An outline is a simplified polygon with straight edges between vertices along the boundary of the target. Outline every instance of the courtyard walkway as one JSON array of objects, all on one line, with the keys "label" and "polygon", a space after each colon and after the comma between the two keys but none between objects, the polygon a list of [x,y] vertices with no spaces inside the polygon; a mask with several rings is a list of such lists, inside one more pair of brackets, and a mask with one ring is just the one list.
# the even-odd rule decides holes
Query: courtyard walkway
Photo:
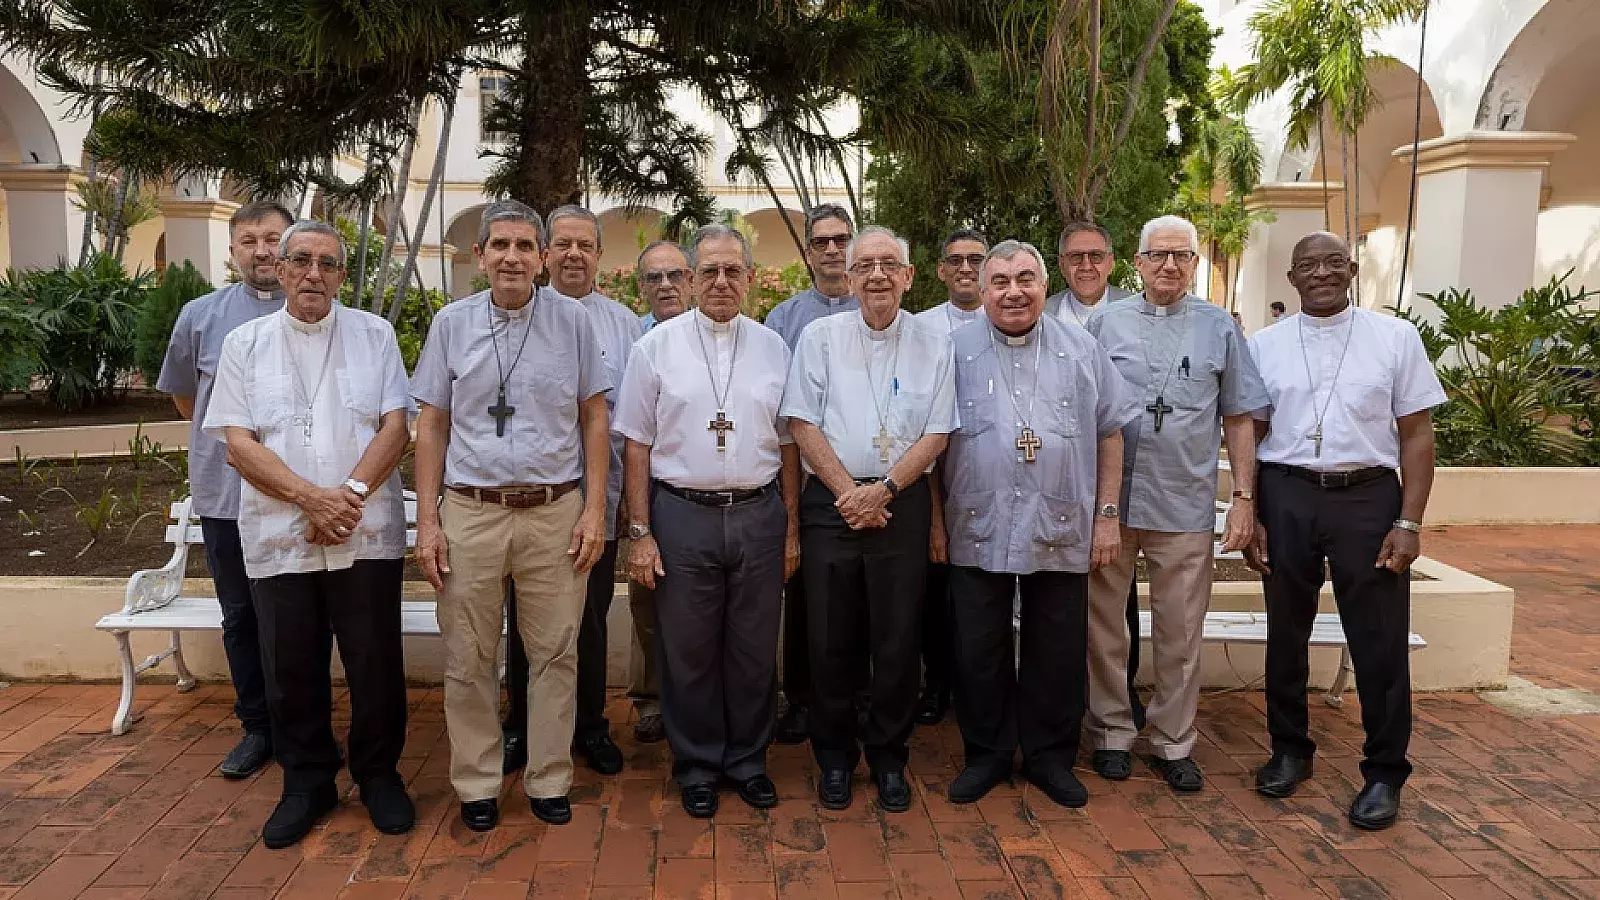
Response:
[{"label": "courtyard walkway", "polygon": [[[462,829],[447,779],[448,757],[439,690],[415,690],[403,770],[418,800],[419,826],[407,836],[378,836],[353,796],[298,848],[268,852],[256,836],[280,789],[275,767],[244,783],[223,780],[214,769],[238,736],[227,686],[204,686],[185,696],[163,687],[145,689],[146,716],[126,737],[107,735],[116,687],[15,684],[0,690],[0,900],[87,898],[459,898],[584,897],[811,898],[1203,897],[1488,898],[1600,898],[1600,716],[1519,718],[1472,694],[1419,694],[1412,753],[1417,765],[1398,826],[1377,835],[1353,831],[1342,814],[1358,785],[1359,711],[1352,693],[1342,710],[1311,704],[1320,753],[1316,776],[1292,801],[1268,801],[1253,793],[1250,772],[1267,758],[1260,694],[1218,694],[1202,699],[1197,757],[1208,777],[1204,793],[1177,798],[1141,764],[1134,779],[1116,786],[1082,773],[1093,796],[1086,810],[1066,811],[1022,787],[1002,787],[974,807],[954,807],[941,798],[958,767],[960,740],[953,723],[916,732],[912,761],[918,800],[907,815],[881,814],[859,780],[856,806],[835,814],[814,803],[813,768],[805,747],[775,747],[771,767],[785,802],[763,815],[727,794],[713,823],[687,818],[670,786],[664,745],[636,746],[629,727],[616,727],[629,763],[624,774],[605,780],[580,767],[572,825],[548,829],[531,818],[516,782],[508,782],[503,825],[487,836]],[[1429,530],[1424,550],[1437,558],[1517,588],[1513,669],[1544,688],[1600,689],[1600,528],[1454,528]],[[617,699],[612,721],[627,721],[626,703]]]}]

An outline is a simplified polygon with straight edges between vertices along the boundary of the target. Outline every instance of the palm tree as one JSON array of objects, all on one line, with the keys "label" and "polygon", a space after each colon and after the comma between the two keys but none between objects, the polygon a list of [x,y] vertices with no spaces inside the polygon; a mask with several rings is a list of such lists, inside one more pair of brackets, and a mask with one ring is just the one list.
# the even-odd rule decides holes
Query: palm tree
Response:
[{"label": "palm tree", "polygon": [[1248,209],[1246,200],[1259,184],[1262,162],[1259,147],[1236,99],[1237,76],[1225,66],[1214,74],[1209,87],[1218,109],[1202,123],[1193,146],[1184,163],[1183,177],[1173,209],[1192,220],[1208,245],[1213,265],[1221,266],[1224,282],[1224,305],[1231,311],[1234,305],[1235,268],[1231,262],[1243,253],[1252,226],[1271,219],[1269,211]]}]

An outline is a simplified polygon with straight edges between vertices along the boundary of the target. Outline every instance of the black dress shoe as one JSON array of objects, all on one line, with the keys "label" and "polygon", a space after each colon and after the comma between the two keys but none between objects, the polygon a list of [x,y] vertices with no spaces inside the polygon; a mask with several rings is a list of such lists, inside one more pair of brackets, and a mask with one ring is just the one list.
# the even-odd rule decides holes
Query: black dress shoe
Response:
[{"label": "black dress shoe", "polygon": [[889,812],[904,812],[910,809],[912,798],[911,788],[902,771],[890,771],[877,774],[874,778],[877,789],[877,801],[880,808]]},{"label": "black dress shoe", "polygon": [[1365,830],[1384,830],[1395,823],[1400,807],[1399,789],[1391,785],[1379,782],[1368,782],[1352,803],[1348,817],[1352,825]]},{"label": "black dress shoe", "polygon": [[684,809],[691,817],[704,819],[713,817],[718,808],[719,798],[714,785],[701,783],[681,786],[681,798]]},{"label": "black dress shoe", "polygon": [[829,769],[824,770],[819,781],[818,792],[820,802],[826,808],[833,810],[847,809],[852,803],[851,771],[844,769]]},{"label": "black dress shoe", "polygon": [[413,827],[415,820],[414,805],[398,775],[389,775],[369,779],[360,785],[361,798],[375,827],[384,834],[398,834],[407,832]]},{"label": "black dress shoe", "polygon": [[767,809],[776,806],[779,800],[778,794],[774,783],[766,774],[758,774],[738,783],[737,792],[741,799],[753,808],[760,809]]},{"label": "black dress shoe", "polygon": [[271,759],[273,751],[269,732],[263,731],[247,732],[225,757],[219,767],[219,771],[225,778],[234,779],[246,778],[260,769]]},{"label": "black dress shoe", "polygon": [[279,849],[291,846],[301,840],[315,825],[320,819],[338,806],[339,800],[337,790],[331,782],[306,793],[285,793],[282,797],[263,828],[262,835],[265,846],[270,849]]},{"label": "black dress shoe", "polygon": [[642,744],[658,743],[664,739],[665,735],[663,718],[658,712],[640,716],[634,727],[634,736],[636,741]]},{"label": "black dress shoe", "polygon": [[1132,753],[1126,750],[1103,749],[1092,752],[1092,765],[1094,770],[1099,776],[1108,780],[1119,781],[1128,779],[1131,775],[1132,767]]},{"label": "black dress shoe", "polygon": [[791,705],[784,715],[777,721],[774,730],[774,740],[781,744],[793,745],[805,742],[808,738],[807,709],[803,706]]},{"label": "black dress shoe", "polygon": [[606,732],[582,739],[579,744],[579,749],[589,767],[598,773],[604,775],[613,775],[622,771],[624,764],[622,752]]},{"label": "black dress shoe", "polygon": [[972,803],[978,801],[997,785],[1009,778],[1009,773],[990,767],[968,765],[951,783],[946,794],[951,803],[962,804]]},{"label": "black dress shoe", "polygon": [[939,685],[929,685],[923,691],[916,705],[914,718],[918,724],[929,725],[935,725],[941,722],[948,708],[949,700],[949,692]]},{"label": "black dress shoe", "polygon": [[503,747],[503,759],[502,768],[503,774],[510,774],[524,768],[527,762],[527,751],[524,731],[502,731]]},{"label": "black dress shoe", "polygon": [[571,804],[566,796],[559,796],[550,798],[535,798],[529,797],[530,809],[535,816],[548,824],[561,825],[569,823],[572,818]]},{"label": "black dress shoe", "polygon": [[461,802],[461,817],[466,827],[475,832],[482,832],[494,829],[499,821],[498,799],[492,798],[482,800]]},{"label": "black dress shoe", "polygon": [[1258,771],[1256,779],[1256,789],[1259,794],[1272,798],[1282,799],[1292,795],[1300,783],[1310,778],[1313,770],[1312,760],[1308,758],[1300,758],[1281,753],[1275,753],[1264,767]]},{"label": "black dress shoe", "polygon": [[1032,784],[1052,800],[1061,805],[1070,808],[1081,808],[1086,804],[1088,797],[1087,790],[1069,767],[1062,765],[1042,765],[1032,766],[1024,765],[1023,775]]},{"label": "black dress shoe", "polygon": [[1158,757],[1151,757],[1148,762],[1154,770],[1161,774],[1168,785],[1175,791],[1187,793],[1197,792],[1203,789],[1203,774],[1191,757],[1170,760]]}]

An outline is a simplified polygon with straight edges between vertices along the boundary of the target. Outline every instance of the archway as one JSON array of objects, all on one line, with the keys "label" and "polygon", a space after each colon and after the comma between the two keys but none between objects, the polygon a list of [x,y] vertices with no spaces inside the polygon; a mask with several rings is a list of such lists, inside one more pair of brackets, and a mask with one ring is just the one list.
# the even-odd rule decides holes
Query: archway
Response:
[{"label": "archway", "polygon": [[599,267],[602,272],[635,266],[641,245],[657,238],[661,219],[666,214],[649,207],[615,207],[598,215],[601,230],[602,252]]},{"label": "archway", "polygon": [[473,282],[478,272],[472,248],[476,244],[483,211],[488,204],[478,204],[464,209],[448,222],[445,243],[456,249],[452,260],[451,291],[455,297],[463,297],[473,292]]},{"label": "archway", "polygon": [[780,267],[799,261],[801,256],[784,222],[784,213],[792,224],[797,234],[804,235],[804,215],[798,210],[785,208],[782,215],[775,207],[751,211],[744,218],[756,232],[754,255],[757,265]]},{"label": "archway", "polygon": [[[1600,15],[1593,7],[1576,19],[1566,15],[1562,4],[1548,12],[1572,29],[1586,28],[1586,34],[1561,33],[1559,43],[1567,48],[1565,55],[1544,60],[1546,67],[1537,73],[1536,86],[1523,109],[1523,131],[1571,133],[1577,140],[1553,157],[1544,177],[1534,273],[1535,285],[1573,269],[1568,285],[1600,288],[1600,172],[1594,171],[1593,156],[1600,147],[1600,95],[1592,89],[1600,80]],[[1537,28],[1539,37],[1547,37],[1551,29],[1539,22],[1548,13],[1541,11],[1523,32]]]}]

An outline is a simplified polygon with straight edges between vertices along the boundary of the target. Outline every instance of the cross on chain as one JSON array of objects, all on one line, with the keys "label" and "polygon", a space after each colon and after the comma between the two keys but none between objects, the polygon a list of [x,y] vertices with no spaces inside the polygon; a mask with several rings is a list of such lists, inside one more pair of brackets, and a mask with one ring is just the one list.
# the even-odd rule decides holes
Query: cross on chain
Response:
[{"label": "cross on chain", "polygon": [[290,424],[303,428],[303,442],[305,446],[311,446],[313,442],[312,434],[313,422],[313,416],[308,408],[308,413],[304,416],[293,416]]},{"label": "cross on chain", "polygon": [[496,431],[497,437],[504,437],[506,420],[515,414],[516,407],[507,405],[505,391],[501,389],[498,395],[497,403],[487,408],[488,413],[496,419]]},{"label": "cross on chain", "polygon": [[734,422],[726,417],[725,411],[718,409],[715,419],[708,421],[708,430],[716,432],[716,449],[720,452],[726,452],[726,433],[734,430]]},{"label": "cross on chain", "polygon": [[1164,404],[1164,397],[1158,395],[1155,401],[1145,407],[1145,410],[1154,414],[1154,432],[1160,432],[1166,414],[1174,411],[1174,407]]},{"label": "cross on chain", "polygon": [[872,442],[879,452],[880,462],[886,463],[890,461],[890,452],[896,443],[885,427],[881,426],[878,433]]},{"label": "cross on chain", "polygon": [[1015,442],[1016,449],[1022,451],[1024,461],[1031,463],[1036,461],[1036,452],[1042,446],[1042,442],[1029,426],[1024,426]]}]

